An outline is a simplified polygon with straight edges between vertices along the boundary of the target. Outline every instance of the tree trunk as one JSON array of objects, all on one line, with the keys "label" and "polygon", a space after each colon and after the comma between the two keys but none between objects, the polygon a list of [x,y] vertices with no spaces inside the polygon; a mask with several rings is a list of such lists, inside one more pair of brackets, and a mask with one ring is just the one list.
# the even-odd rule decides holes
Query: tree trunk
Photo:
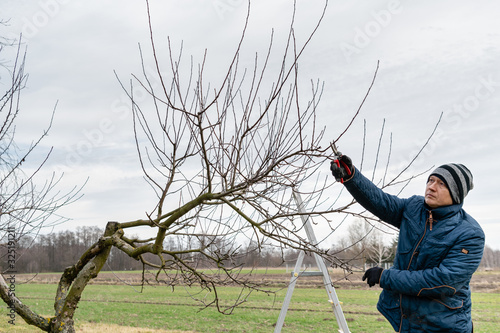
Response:
[{"label": "tree trunk", "polygon": [[[66,274],[71,275],[75,273],[73,269],[67,270],[62,276],[55,305],[56,317],[51,320],[49,333],[75,333],[73,317],[76,310],[82,294],[89,281],[97,276],[108,258],[112,246],[110,242],[104,242],[97,255],[90,260],[78,273],[74,281],[72,276],[66,278]],[[106,227],[104,237],[111,237],[117,229],[117,222],[109,222]],[[74,265],[72,268],[76,268]]]},{"label": "tree trunk", "polygon": [[117,222],[108,222],[104,236],[91,250],[86,252],[78,262],[73,266],[66,269],[62,276],[60,281],[54,306],[55,310],[55,316],[50,318],[44,317],[34,312],[20,301],[13,291],[15,282],[5,278],[0,273],[0,296],[8,306],[13,317],[17,313],[29,324],[38,327],[40,330],[51,333],[75,333],[73,316],[76,310],[82,294],[89,281],[97,276],[108,258],[112,245],[111,237],[117,230]]},{"label": "tree trunk", "polygon": [[72,318],[64,317],[62,318],[57,318],[52,322],[51,323],[49,333],[76,333],[74,326],[74,322]]}]

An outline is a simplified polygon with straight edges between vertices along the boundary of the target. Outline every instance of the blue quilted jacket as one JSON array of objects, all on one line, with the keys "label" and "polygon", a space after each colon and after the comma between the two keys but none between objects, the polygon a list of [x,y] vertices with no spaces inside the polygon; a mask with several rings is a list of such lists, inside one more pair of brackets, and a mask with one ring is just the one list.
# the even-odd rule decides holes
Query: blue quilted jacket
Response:
[{"label": "blue quilted jacket", "polygon": [[404,199],[383,192],[356,169],[353,178],[343,184],[361,205],[382,220],[400,229],[396,258],[393,267],[382,272],[380,285],[383,289],[377,305],[378,310],[385,316],[397,332],[459,332],[468,333],[472,331],[470,290],[469,285],[471,277],[478,267],[482,257],[485,239],[484,232],[476,221],[462,209],[462,205],[458,204],[431,209],[426,205],[422,196],[414,196]]}]

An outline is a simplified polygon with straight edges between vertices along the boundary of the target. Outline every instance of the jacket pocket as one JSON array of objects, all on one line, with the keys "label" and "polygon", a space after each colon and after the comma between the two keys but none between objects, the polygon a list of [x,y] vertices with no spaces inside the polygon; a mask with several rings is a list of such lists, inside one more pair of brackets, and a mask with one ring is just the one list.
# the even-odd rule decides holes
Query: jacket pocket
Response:
[{"label": "jacket pocket", "polygon": [[440,304],[450,310],[455,310],[459,309],[463,307],[463,300],[459,299],[455,297],[442,297],[438,298],[432,298],[432,301],[436,302]]},{"label": "jacket pocket", "polygon": [[421,269],[432,268],[439,266],[439,265],[449,252],[450,246],[440,241],[430,238],[428,238],[424,244],[422,244],[417,261],[417,269]]},{"label": "jacket pocket", "polygon": [[457,323],[463,315],[463,303],[460,299],[452,297],[442,297],[438,299],[426,298],[420,298],[418,305],[410,317],[411,327],[417,331],[423,330],[421,331],[428,333],[456,332]]}]

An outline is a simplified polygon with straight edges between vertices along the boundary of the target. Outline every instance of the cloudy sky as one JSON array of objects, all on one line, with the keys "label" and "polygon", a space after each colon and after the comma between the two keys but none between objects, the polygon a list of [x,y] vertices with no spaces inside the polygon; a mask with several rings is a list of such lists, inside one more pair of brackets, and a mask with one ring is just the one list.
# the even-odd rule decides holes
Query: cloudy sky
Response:
[{"label": "cloudy sky", "polygon": [[[500,3],[489,1],[355,1],[339,0],[329,2],[322,24],[301,59],[300,68],[303,80],[319,80],[326,84],[317,116],[333,140],[341,133],[356,111],[370,84],[378,62],[380,66],[374,87],[357,120],[339,144],[342,152],[352,157],[355,163],[361,158],[364,120],[367,134],[365,165],[368,172],[373,165],[381,128],[385,120],[385,142],[392,133],[392,168],[404,165],[427,139],[442,113],[443,117],[435,135],[413,168],[417,172],[449,162],[464,163],[473,173],[475,186],[465,201],[464,209],[479,221],[487,235],[487,245],[500,250],[500,223],[498,209],[500,174],[497,166],[500,162],[500,25],[498,21]],[[10,25],[0,28],[2,35],[13,38],[22,33],[27,52],[26,71],[30,76],[21,100],[22,113],[17,126],[19,143],[27,144],[42,133],[56,104],[57,110],[53,126],[40,152],[40,157],[50,147],[55,147],[46,171],[63,170],[65,186],[81,184],[88,178],[84,198],[64,211],[72,220],[62,228],[70,228],[80,225],[103,225],[110,220],[130,220],[144,217],[144,212],[152,208],[152,194],[143,180],[133,145],[131,117],[126,98],[114,73],[127,82],[131,73],[140,73],[139,43],[147,53],[149,36],[145,1],[136,0],[105,1],[87,0],[4,0],[0,17]],[[183,43],[183,53],[199,59],[207,48],[207,76],[224,70],[236,47],[247,11],[247,1],[236,0],[151,0],[152,19],[158,48],[165,50],[168,36],[175,47]],[[270,34],[274,31],[277,44],[286,37],[294,2],[254,0],[251,6],[250,25],[245,44],[249,57],[266,49]],[[324,6],[324,1],[298,1],[295,26],[297,38],[302,41],[315,25]],[[423,194],[425,178],[418,178],[402,195]]]}]

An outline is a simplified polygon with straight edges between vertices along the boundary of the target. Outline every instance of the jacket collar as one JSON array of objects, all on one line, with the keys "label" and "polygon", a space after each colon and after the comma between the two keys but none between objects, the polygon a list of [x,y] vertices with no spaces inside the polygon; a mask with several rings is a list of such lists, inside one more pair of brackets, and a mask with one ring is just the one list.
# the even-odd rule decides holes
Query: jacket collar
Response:
[{"label": "jacket collar", "polygon": [[446,206],[442,206],[434,209],[431,209],[428,205],[424,203],[425,206],[428,211],[432,212],[432,214],[433,218],[437,220],[444,219],[448,218],[456,214],[462,209],[463,203],[458,204],[454,204]]}]

